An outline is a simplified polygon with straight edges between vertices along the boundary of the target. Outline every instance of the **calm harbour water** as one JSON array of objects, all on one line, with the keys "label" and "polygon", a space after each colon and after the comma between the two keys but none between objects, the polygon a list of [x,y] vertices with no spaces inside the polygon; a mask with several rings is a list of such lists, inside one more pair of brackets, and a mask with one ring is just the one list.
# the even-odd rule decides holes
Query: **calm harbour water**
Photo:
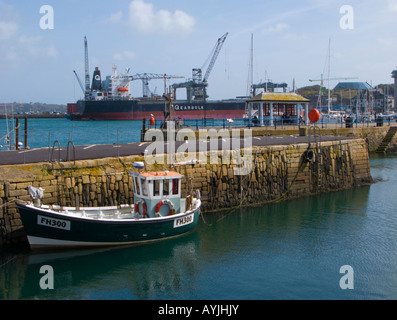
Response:
[{"label": "calm harbour water", "polygon": [[[30,148],[35,148],[52,147],[55,141],[59,142],[61,147],[66,147],[70,140],[76,145],[106,144],[121,143],[132,143],[140,141],[140,131],[142,128],[142,121],[72,121],[65,119],[28,119],[28,130],[27,143]],[[1,140],[7,133],[7,121],[4,119],[0,119],[0,145],[5,145],[4,140]],[[20,119],[19,141],[24,143],[24,137],[25,119]],[[8,128],[10,132],[16,126],[9,121]]]},{"label": "calm harbour water", "polygon": [[[72,121],[65,119],[28,119],[28,128],[27,143],[28,147],[33,148],[53,147],[55,141],[58,141],[61,147],[66,147],[71,140],[76,145],[109,144],[120,144],[141,142],[141,137],[142,121]],[[15,141],[15,131],[16,121],[8,120],[8,127],[6,119],[0,119],[0,150],[5,150],[6,146],[4,139],[7,135],[7,132],[12,131],[11,140]],[[205,123],[203,119],[200,120],[185,120],[183,125],[197,128],[206,126],[228,127],[227,122],[220,119],[207,119]],[[25,119],[20,119],[19,142],[25,143]],[[233,125],[238,126],[246,125],[242,119],[234,121]],[[159,128],[161,121],[156,121],[155,128]],[[147,120],[147,126],[149,125]]]},{"label": "calm harbour water", "polygon": [[[106,249],[37,253],[31,253],[24,249],[0,251],[0,299],[152,299],[203,300],[304,299],[397,299],[397,196],[397,156],[371,156],[371,173],[376,182],[370,186],[254,208],[246,208],[227,214],[206,215],[193,233],[171,240],[140,246]],[[40,288],[40,268],[44,265],[50,265],[54,271],[54,290],[44,290]],[[354,290],[344,290],[340,289],[340,267],[350,265],[354,271]]]},{"label": "calm harbour water", "polygon": [[[34,148],[53,147],[55,141],[58,141],[61,147],[66,147],[71,140],[74,145],[111,144],[120,144],[141,142],[141,137],[142,121],[72,121],[65,119],[28,119],[28,127],[27,144],[29,148]],[[221,119],[203,119],[199,120],[184,120],[185,127],[200,128],[205,126],[210,127],[214,126],[218,128],[228,128],[228,121]],[[15,142],[15,131],[11,130],[17,125],[8,119],[8,126],[6,119],[0,119],[0,150],[5,150],[7,145],[4,140],[9,130],[12,131],[11,140]],[[19,142],[25,144],[25,119],[20,119]],[[247,126],[247,123],[240,119],[235,119],[233,123],[233,127],[238,127]],[[161,121],[156,121],[155,127],[159,128]],[[277,124],[277,128],[283,128],[284,126]],[[297,124],[293,128],[298,129]],[[287,124],[286,127],[292,127]],[[324,127],[328,127],[325,123]]]}]

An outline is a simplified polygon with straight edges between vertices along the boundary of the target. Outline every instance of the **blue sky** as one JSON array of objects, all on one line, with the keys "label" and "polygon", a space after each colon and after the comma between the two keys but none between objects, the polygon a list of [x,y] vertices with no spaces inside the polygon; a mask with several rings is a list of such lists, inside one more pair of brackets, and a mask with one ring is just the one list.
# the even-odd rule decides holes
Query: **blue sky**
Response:
[{"label": "blue sky", "polygon": [[[367,81],[375,85],[382,83],[392,83],[391,71],[397,68],[397,0],[360,1],[338,0],[269,1],[265,0],[117,0],[111,1],[88,0],[0,0],[0,102],[39,102],[64,104],[80,98],[82,93],[73,73],[75,69],[83,81],[84,75],[84,58],[83,37],[88,36],[90,72],[97,66],[101,69],[103,77],[111,73],[113,63],[122,71],[127,67],[131,68],[130,73],[165,73],[191,78],[191,68],[203,66],[219,37],[230,32],[209,79],[209,94],[212,99],[230,98],[247,94],[251,32],[254,36],[254,82],[269,79],[275,82],[287,82],[291,88],[294,79],[298,87],[314,84],[308,79],[319,79],[323,72],[327,78],[327,59],[329,38],[331,41],[331,78],[358,77],[357,81]],[[50,5],[54,10],[54,29],[43,30],[40,26],[40,8],[44,5]],[[344,15],[339,12],[342,5],[350,5],[353,10],[354,29],[341,29],[340,22]],[[151,81],[151,90],[161,94],[163,90],[163,82]],[[141,82],[133,82],[133,94],[142,95]],[[180,90],[180,98],[185,94]],[[338,83],[333,81],[331,87]]]}]

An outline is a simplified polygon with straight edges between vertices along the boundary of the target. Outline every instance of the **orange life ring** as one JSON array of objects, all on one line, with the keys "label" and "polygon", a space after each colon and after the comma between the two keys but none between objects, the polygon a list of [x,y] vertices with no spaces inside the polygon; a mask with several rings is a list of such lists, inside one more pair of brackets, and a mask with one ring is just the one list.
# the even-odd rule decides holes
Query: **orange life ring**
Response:
[{"label": "orange life ring", "polygon": [[142,215],[144,218],[147,214],[147,206],[144,200],[142,199],[138,200],[135,204],[135,208],[134,206],[135,213],[137,213],[141,214],[139,210],[139,204],[142,204],[143,210]]},{"label": "orange life ring", "polygon": [[174,206],[172,202],[170,200],[166,199],[167,200],[162,200],[157,204],[155,208],[155,212],[156,216],[160,217],[161,215],[159,214],[160,208],[164,205],[168,205],[170,208],[168,215],[169,216],[174,214],[175,212]]}]

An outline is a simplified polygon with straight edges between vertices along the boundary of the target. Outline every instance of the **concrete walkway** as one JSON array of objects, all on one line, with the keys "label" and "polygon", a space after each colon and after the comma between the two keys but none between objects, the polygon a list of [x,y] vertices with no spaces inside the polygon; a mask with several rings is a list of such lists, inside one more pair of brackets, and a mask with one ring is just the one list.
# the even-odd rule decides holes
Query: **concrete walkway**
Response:
[{"label": "concrete walkway", "polygon": [[[76,146],[74,150],[71,146],[68,151],[66,147],[52,149],[46,148],[19,151],[15,150],[11,151],[0,151],[0,165],[11,165],[44,162],[62,162],[66,161],[94,159],[110,157],[118,157],[136,155],[144,155],[146,148],[152,143],[147,142],[143,143],[102,145]],[[242,148],[247,146],[284,145],[307,143],[321,141],[336,141],[350,139],[352,137],[328,136],[300,136],[296,134],[292,135],[253,136],[250,142],[242,139],[238,142],[233,142],[233,146],[238,145]],[[195,143],[195,148],[197,151],[204,146],[197,141],[189,142],[175,142],[175,151],[184,144],[183,148],[194,148],[190,143]],[[221,150],[232,144],[232,139],[218,139],[218,150]],[[166,141],[163,150],[167,153],[169,145]],[[205,150],[210,148],[205,146]]]}]

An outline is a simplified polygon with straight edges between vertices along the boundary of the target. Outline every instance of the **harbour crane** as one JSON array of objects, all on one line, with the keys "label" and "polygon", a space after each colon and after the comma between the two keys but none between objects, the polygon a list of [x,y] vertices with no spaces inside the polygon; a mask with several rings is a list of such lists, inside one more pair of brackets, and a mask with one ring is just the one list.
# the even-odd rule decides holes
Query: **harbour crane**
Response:
[{"label": "harbour crane", "polygon": [[208,79],[214,66],[218,56],[227,37],[228,32],[218,39],[216,44],[213,50],[210,55],[211,59],[208,66],[203,78],[202,76],[203,74],[202,70],[206,64],[206,62],[202,68],[196,68],[192,69],[192,79],[187,82],[177,84],[173,84],[172,87],[174,90],[174,97],[177,88],[186,88],[187,92],[187,100],[190,101],[194,98],[194,100],[205,100],[207,97],[204,89],[208,86]]},{"label": "harbour crane", "polygon": [[73,70],[74,73],[83,92],[84,95],[85,92],[84,87],[82,83],[75,70]]},{"label": "harbour crane", "polygon": [[160,79],[164,79],[164,81],[171,79],[179,78],[183,78],[185,77],[170,75],[164,74],[144,73],[140,73],[129,77],[130,82],[131,81],[138,80],[142,80],[143,96],[144,97],[149,97],[151,93],[149,87],[149,81],[151,80]]},{"label": "harbour crane", "polygon": [[[359,79],[356,77],[347,77],[343,78],[329,78],[327,79],[328,83],[328,113],[330,113],[331,108],[330,103],[331,105],[331,101],[330,88],[329,81],[349,80],[352,79]],[[309,79],[310,82],[319,82],[321,83],[320,88],[319,101],[320,103],[321,96],[321,92],[324,81],[323,74],[322,74],[320,79],[313,80]]]},{"label": "harbour crane", "polygon": [[[328,81],[336,81],[343,80],[358,79],[357,77],[348,77],[344,78],[332,78],[326,80]],[[324,81],[323,75],[321,75],[321,79],[319,79],[313,80],[309,79],[310,82],[321,82],[321,85],[323,85]]]},{"label": "harbour crane", "polygon": [[202,81],[205,83],[207,83],[209,77],[212,70],[214,66],[218,56],[226,39],[228,35],[228,33],[227,33],[217,40],[217,43],[214,50],[214,53],[210,62],[208,68]]}]

